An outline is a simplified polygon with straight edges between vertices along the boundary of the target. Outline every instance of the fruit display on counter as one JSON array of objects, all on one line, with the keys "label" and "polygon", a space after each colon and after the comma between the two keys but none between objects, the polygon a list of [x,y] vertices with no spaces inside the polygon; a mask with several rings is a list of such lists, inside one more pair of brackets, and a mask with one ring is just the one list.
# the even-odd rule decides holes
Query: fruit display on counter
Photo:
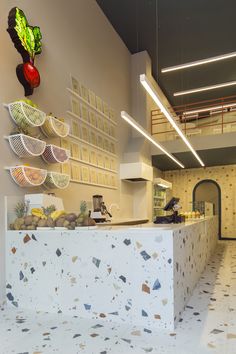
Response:
[{"label": "fruit display on counter", "polygon": [[47,171],[43,169],[42,169],[21,165],[19,166],[10,167],[10,173],[14,181],[21,187],[32,187],[39,186],[43,184],[45,180],[47,175]]},{"label": "fruit display on counter", "polygon": [[67,150],[58,146],[51,144],[47,144],[44,153],[43,152],[42,156],[45,162],[49,164],[54,163],[64,163],[68,161],[70,156],[70,154],[69,150]]},{"label": "fruit display on counter", "polygon": [[23,204],[18,204],[15,208],[16,215],[17,217],[14,222],[10,224],[10,230],[37,230],[37,228],[66,228],[70,230],[74,230],[77,226],[95,226],[96,224],[94,220],[90,218],[87,212],[87,207],[86,202],[82,202],[80,208],[80,214],[72,213],[67,213],[63,210],[56,210],[55,206],[52,205],[46,208],[33,208],[30,215],[25,215],[25,208],[23,213]]},{"label": "fruit display on counter", "polygon": [[50,137],[59,137],[63,138],[67,136],[69,133],[70,128],[68,124],[62,121],[62,120],[51,115],[47,115],[44,123],[41,127],[41,129],[45,136],[49,138]]}]

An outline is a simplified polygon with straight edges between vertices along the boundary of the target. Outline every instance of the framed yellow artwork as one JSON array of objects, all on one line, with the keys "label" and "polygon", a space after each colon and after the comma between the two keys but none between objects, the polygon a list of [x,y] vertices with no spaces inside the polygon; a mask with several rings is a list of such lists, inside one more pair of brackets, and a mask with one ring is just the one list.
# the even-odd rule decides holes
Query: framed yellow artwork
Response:
[{"label": "framed yellow artwork", "polygon": [[89,182],[89,168],[86,166],[82,166],[81,169],[81,180],[84,182]]},{"label": "framed yellow artwork", "polygon": [[110,144],[108,140],[104,138],[104,145],[103,143],[104,147],[104,150],[109,151],[110,151]]},{"label": "framed yellow artwork", "polygon": [[80,165],[78,164],[71,164],[72,179],[76,180],[74,181],[79,181],[81,180],[81,176]]},{"label": "framed yellow artwork", "polygon": [[108,118],[109,116],[109,108],[107,103],[105,102],[103,102],[103,112]]},{"label": "framed yellow artwork", "polygon": [[102,172],[98,172],[97,175],[97,182],[99,185],[103,185],[104,184],[103,181],[103,173]]},{"label": "framed yellow artwork", "polygon": [[110,159],[110,168],[111,170],[116,171],[116,161],[114,159]]},{"label": "framed yellow artwork", "polygon": [[115,145],[112,141],[110,144],[110,152],[114,154],[116,153]]},{"label": "framed yellow artwork", "polygon": [[94,150],[90,150],[90,163],[93,165],[97,165],[97,155],[95,151]]},{"label": "framed yellow artwork", "polygon": [[97,128],[102,131],[104,131],[103,117],[102,119],[102,117],[98,115],[97,118]]},{"label": "framed yellow artwork", "polygon": [[90,169],[90,182],[96,184],[97,184],[97,174],[96,170],[92,169]]},{"label": "framed yellow artwork", "polygon": [[105,156],[104,160],[104,164],[106,169],[110,169],[111,168],[110,163],[110,158],[107,156]]},{"label": "framed yellow artwork", "polygon": [[95,93],[91,90],[89,90],[89,103],[94,107],[96,107],[96,97]]},{"label": "framed yellow artwork", "polygon": [[74,120],[72,120],[72,135],[77,136],[75,137],[80,137],[79,126],[78,122]]},{"label": "framed yellow artwork", "polygon": [[71,163],[69,162],[67,163],[61,164],[61,172],[65,174],[69,174],[67,175],[71,176],[71,171],[72,173],[71,168]]},{"label": "framed yellow artwork", "polygon": [[95,112],[94,112],[90,110],[89,113],[89,121],[92,126],[96,127],[97,125],[97,121]]},{"label": "framed yellow artwork", "polygon": [[89,120],[89,112],[87,107],[83,104],[81,104],[81,117],[84,121],[88,122]]},{"label": "framed yellow artwork", "polygon": [[73,158],[80,159],[80,149],[78,144],[76,143],[71,143],[71,153]]},{"label": "framed yellow artwork", "polygon": [[91,130],[90,133],[90,143],[96,146],[97,144],[97,138],[95,132]]},{"label": "framed yellow artwork", "polygon": [[88,88],[81,84],[80,87],[81,92],[81,96],[84,100],[89,101],[89,92]]},{"label": "framed yellow artwork", "polygon": [[87,127],[83,125],[81,127],[81,138],[85,141],[89,142],[89,132]]},{"label": "framed yellow artwork", "polygon": [[100,167],[104,167],[104,162],[103,155],[99,153],[97,155],[97,165]]},{"label": "framed yellow artwork", "polygon": [[71,149],[71,142],[69,140],[65,139],[61,139],[60,145],[61,147],[70,151]]},{"label": "framed yellow artwork", "polygon": [[110,131],[109,127],[109,123],[105,120],[104,121],[104,132],[109,135]]},{"label": "framed yellow artwork", "polygon": [[81,159],[86,162],[89,162],[89,151],[87,147],[82,146],[81,149]]},{"label": "framed yellow artwork", "polygon": [[101,135],[97,135],[97,146],[101,148],[102,150],[104,148],[103,141],[103,139]]},{"label": "framed yellow artwork", "polygon": [[71,77],[71,86],[73,91],[80,95],[81,95],[81,93],[80,84],[78,80],[72,76]]},{"label": "framed yellow artwork", "polygon": [[99,111],[103,112],[103,108],[102,99],[98,96],[96,96],[96,106]]},{"label": "framed yellow artwork", "polygon": [[76,99],[72,98],[71,101],[71,106],[72,112],[78,116],[80,116],[80,105],[78,101]]}]

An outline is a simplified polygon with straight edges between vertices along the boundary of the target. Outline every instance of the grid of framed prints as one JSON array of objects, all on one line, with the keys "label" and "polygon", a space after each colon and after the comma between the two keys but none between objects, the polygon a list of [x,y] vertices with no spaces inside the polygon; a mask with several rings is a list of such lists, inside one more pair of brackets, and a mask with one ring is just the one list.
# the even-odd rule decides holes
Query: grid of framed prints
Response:
[{"label": "grid of framed prints", "polygon": [[106,186],[110,188],[117,188],[117,174],[116,125],[115,111],[94,92],[81,83],[75,78],[71,76],[71,86],[73,93],[71,96],[71,112],[70,116],[71,136],[66,139],[61,139],[61,145],[71,151],[71,162],[61,167],[68,172],[69,168],[72,181],[96,185]]}]

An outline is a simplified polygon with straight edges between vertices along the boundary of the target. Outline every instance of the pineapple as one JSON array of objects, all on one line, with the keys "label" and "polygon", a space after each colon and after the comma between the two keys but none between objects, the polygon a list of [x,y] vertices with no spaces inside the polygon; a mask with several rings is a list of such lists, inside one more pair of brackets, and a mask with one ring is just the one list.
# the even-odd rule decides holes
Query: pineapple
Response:
[{"label": "pineapple", "polygon": [[77,219],[76,222],[77,225],[81,225],[83,222],[83,221],[87,215],[88,214],[87,209],[87,205],[86,201],[82,201],[80,204],[80,214],[79,214]]},{"label": "pineapple", "polygon": [[18,202],[15,207],[14,210],[17,217],[18,218],[22,218],[27,214],[28,210],[28,205],[26,203],[22,202]]},{"label": "pineapple", "polygon": [[56,211],[56,209],[55,205],[51,205],[45,208],[45,207],[42,208],[43,210],[44,215],[48,217],[49,216],[55,211]]}]

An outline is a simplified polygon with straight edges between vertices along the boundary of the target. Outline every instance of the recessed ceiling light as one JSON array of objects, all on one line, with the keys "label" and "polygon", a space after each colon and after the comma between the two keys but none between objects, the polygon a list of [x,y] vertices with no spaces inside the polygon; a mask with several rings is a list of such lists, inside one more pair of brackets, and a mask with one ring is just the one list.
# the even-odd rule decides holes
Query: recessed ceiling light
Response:
[{"label": "recessed ceiling light", "polygon": [[232,82],[228,82],[220,84],[219,84],[208,86],[188,90],[176,92],[172,95],[177,96],[178,96],[190,94],[205,91],[212,90],[225,87],[236,85],[236,81],[230,81]]},{"label": "recessed ceiling light", "polygon": [[123,111],[121,113],[121,117],[135,129],[141,134],[148,140],[156,147],[159,149],[177,164],[182,168],[184,168],[184,165],[179,161],[170,153],[159,143],[155,140],[152,137],[147,131],[130,116],[127,112]]},{"label": "recessed ceiling light", "polygon": [[140,75],[140,81],[143,86],[153,99],[160,109],[165,116],[176,131],[184,142],[188,147],[199,162],[202,167],[204,167],[205,166],[203,162],[188,140],[185,135],[182,131],[180,127],[179,127],[167,108],[166,108],[162,102],[162,99],[161,99],[153,86],[147,78],[145,74],[141,74],[143,75]]},{"label": "recessed ceiling light", "polygon": [[213,62],[219,61],[231,58],[236,57],[236,52],[232,52],[230,53],[221,55],[204,59],[203,59],[196,61],[186,63],[174,66],[164,68],[160,71],[163,73],[179,70],[200,65],[207,64]]}]

